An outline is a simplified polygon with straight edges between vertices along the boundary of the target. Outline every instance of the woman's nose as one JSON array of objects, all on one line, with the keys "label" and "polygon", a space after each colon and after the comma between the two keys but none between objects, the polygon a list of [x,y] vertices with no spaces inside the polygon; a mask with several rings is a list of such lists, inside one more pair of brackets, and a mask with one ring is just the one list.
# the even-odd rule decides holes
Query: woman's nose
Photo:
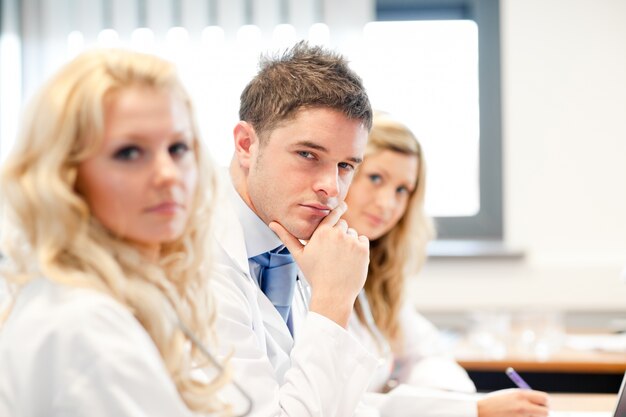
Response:
[{"label": "woman's nose", "polygon": [[395,194],[395,190],[385,189],[387,188],[383,188],[376,191],[376,195],[375,197],[377,205],[381,208],[385,210],[389,210],[394,208],[396,203]]},{"label": "woman's nose", "polygon": [[179,175],[179,171],[178,167],[176,163],[169,152],[161,152],[155,157],[154,166],[154,175],[155,181],[158,185],[167,184],[177,180]]}]

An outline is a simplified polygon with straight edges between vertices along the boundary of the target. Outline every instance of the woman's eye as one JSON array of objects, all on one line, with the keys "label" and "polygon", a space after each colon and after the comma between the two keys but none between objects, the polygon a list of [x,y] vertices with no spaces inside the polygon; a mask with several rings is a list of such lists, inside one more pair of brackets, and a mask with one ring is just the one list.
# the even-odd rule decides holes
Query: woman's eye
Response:
[{"label": "woman's eye", "polygon": [[397,188],[396,192],[399,194],[408,194],[409,192],[408,188],[404,186],[401,186]]},{"label": "woman's eye", "polygon": [[135,160],[141,156],[141,150],[136,146],[127,146],[122,148],[115,152],[114,157],[115,159],[125,161]]},{"label": "woman's eye", "polygon": [[190,149],[189,145],[187,143],[183,142],[177,142],[169,147],[169,151],[171,155],[176,156],[181,156],[187,153]]},{"label": "woman's eye", "polygon": [[374,184],[378,184],[381,183],[382,179],[382,178],[380,175],[376,174],[370,174],[369,177],[370,181]]}]

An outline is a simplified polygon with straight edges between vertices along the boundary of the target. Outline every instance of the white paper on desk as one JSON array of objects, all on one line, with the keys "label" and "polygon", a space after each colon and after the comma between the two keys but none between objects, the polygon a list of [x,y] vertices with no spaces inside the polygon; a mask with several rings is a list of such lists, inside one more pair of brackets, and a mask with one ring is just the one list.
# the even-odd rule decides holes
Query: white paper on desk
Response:
[{"label": "white paper on desk", "polygon": [[572,349],[581,350],[593,350],[609,352],[626,353],[626,334],[614,334],[609,335],[603,334],[605,335],[568,335],[565,340],[565,346]]},{"label": "white paper on desk", "polygon": [[402,384],[387,394],[382,394],[369,392],[365,394],[364,399],[366,404],[380,410],[382,416],[407,417],[414,417],[420,413],[417,410],[428,410],[430,415],[436,416],[463,415],[476,415],[476,401],[482,394],[457,393],[453,392],[417,387]]},{"label": "white paper on desk", "polygon": [[552,411],[549,413],[549,417],[612,417],[612,412],[593,412],[571,411]]}]

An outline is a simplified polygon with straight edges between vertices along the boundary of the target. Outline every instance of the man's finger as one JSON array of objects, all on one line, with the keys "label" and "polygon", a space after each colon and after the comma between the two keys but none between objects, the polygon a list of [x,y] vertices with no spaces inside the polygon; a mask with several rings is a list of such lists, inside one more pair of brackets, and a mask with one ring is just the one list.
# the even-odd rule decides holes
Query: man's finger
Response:
[{"label": "man's finger", "polygon": [[344,219],[340,219],[335,226],[337,228],[345,233],[347,233],[348,229],[348,225],[346,221]]},{"label": "man's finger", "polygon": [[285,245],[291,254],[295,256],[299,255],[302,250],[304,246],[299,240],[288,231],[280,224],[274,221],[273,221],[268,225],[272,231],[277,234],[279,238]]},{"label": "man's finger", "polygon": [[346,202],[342,202],[334,209],[320,222],[320,226],[323,225],[334,226],[345,212],[347,208]]}]

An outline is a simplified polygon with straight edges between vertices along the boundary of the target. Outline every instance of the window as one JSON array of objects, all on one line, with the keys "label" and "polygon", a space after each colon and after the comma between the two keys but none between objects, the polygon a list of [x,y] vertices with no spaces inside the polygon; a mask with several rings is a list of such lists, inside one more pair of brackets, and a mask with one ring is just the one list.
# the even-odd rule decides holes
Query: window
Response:
[{"label": "window", "polygon": [[[499,0],[377,0],[376,12],[378,21],[455,21],[472,20],[477,24],[478,90],[479,109],[478,124],[478,151],[476,160],[477,180],[476,211],[472,213],[461,208],[472,206],[473,197],[469,196],[470,202],[458,205],[465,214],[445,215],[451,211],[435,208],[433,213],[436,217],[439,239],[478,239],[501,240],[503,236],[502,191],[502,148],[501,125],[500,84]],[[437,175],[436,161],[427,155],[429,166],[430,184],[433,189],[432,174]],[[418,120],[420,115],[417,108],[414,115],[406,115],[409,119]],[[467,140],[474,140],[472,132],[466,131]],[[466,170],[464,175],[476,178],[475,174]],[[450,193],[453,198],[458,198],[459,194]],[[450,164],[454,164],[454,158],[450,158]],[[415,129],[419,137],[419,128]]]},{"label": "window", "polygon": [[426,158],[428,174],[426,209],[429,214],[441,217],[468,217],[476,215],[480,209],[478,176],[479,122],[478,68],[478,33],[476,24],[469,20],[442,20],[438,21],[414,21],[372,22],[365,26],[363,35],[364,53],[360,58],[353,61],[363,79],[374,108],[389,112],[409,127],[421,142]]}]

